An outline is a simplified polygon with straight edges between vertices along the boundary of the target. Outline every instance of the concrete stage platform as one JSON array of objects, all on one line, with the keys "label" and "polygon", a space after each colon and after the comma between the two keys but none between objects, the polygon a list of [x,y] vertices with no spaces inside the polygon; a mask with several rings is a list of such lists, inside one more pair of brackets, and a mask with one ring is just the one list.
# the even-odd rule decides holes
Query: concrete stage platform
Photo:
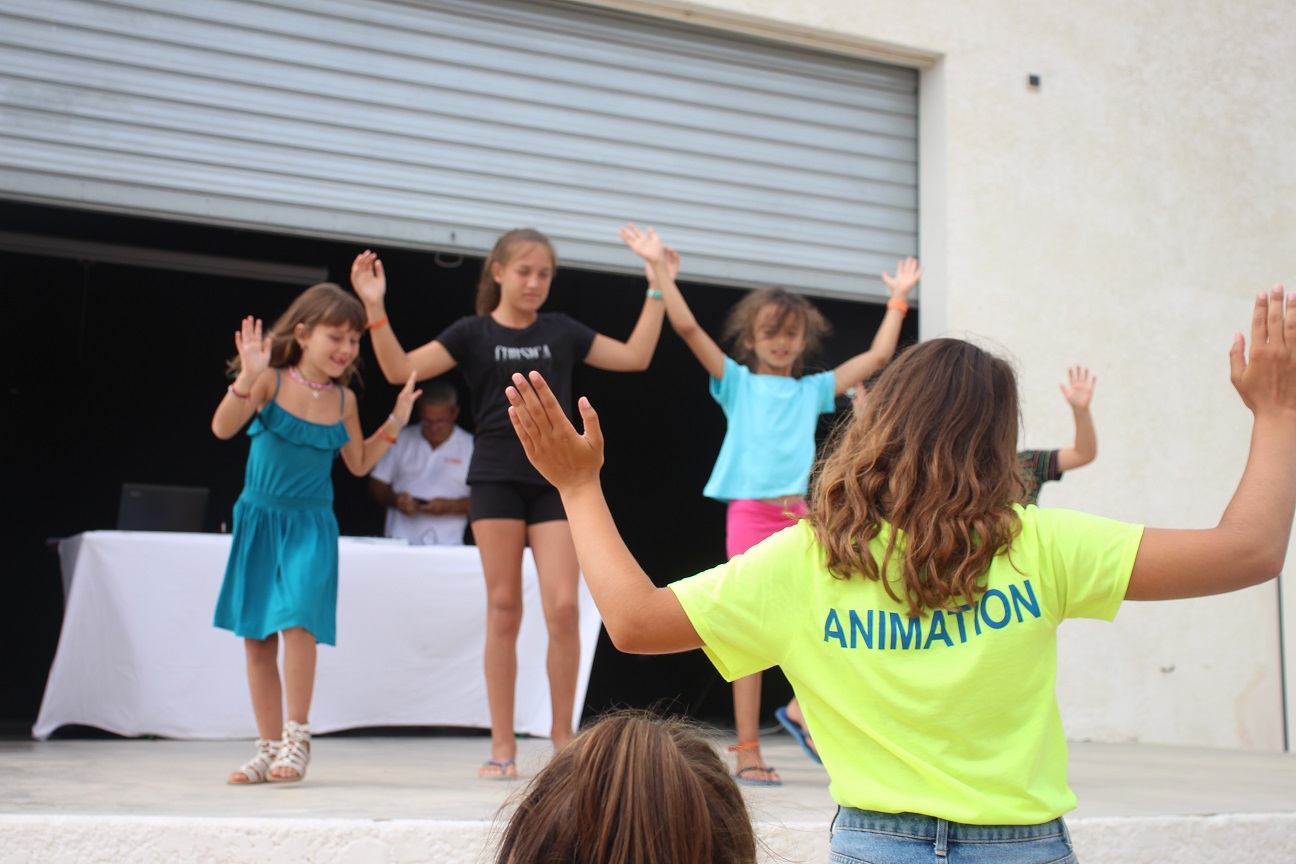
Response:
[{"label": "concrete stage platform", "polygon": [[[310,862],[314,864],[486,864],[510,802],[550,755],[547,741],[520,740],[521,782],[482,781],[474,775],[488,748],[488,738],[428,736],[357,737],[350,735],[317,737],[314,762],[304,783],[239,788],[223,785],[225,774],[251,754],[251,742],[143,740],[0,741],[0,864],[115,862]],[[1078,853],[1084,864],[1296,862],[1296,755],[1132,745],[1077,744],[1072,745],[1072,781],[1081,805],[1069,818]],[[745,790],[769,862],[827,862],[828,825],[834,812],[822,768],[808,760],[787,735],[778,732],[763,738],[766,758],[782,772],[784,787]]]}]

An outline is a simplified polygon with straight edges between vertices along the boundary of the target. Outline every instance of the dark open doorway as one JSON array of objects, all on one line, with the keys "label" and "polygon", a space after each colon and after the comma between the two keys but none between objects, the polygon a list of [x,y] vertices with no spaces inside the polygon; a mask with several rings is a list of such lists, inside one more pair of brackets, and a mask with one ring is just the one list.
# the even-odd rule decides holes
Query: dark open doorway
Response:
[{"label": "dark open doorway", "polygon": [[[61,624],[62,600],[57,561],[46,540],[114,526],[121,483],[125,481],[210,487],[207,530],[219,530],[241,488],[247,441],[218,442],[207,426],[224,386],[223,363],[233,352],[232,335],[242,315],[274,318],[307,283],[260,279],[240,268],[248,261],[314,273],[345,285],[351,259],[365,243],[295,237],[6,203],[0,205],[0,234],[54,238],[39,249],[0,248],[11,326],[4,350],[3,426],[6,449],[0,587],[0,729],[22,735],[34,721]],[[707,393],[706,375],[668,326],[649,371],[625,376],[583,368],[575,387],[598,407],[608,441],[605,481],[610,503],[632,552],[661,585],[723,561],[724,507],[700,495],[724,432],[724,418]],[[598,649],[587,697],[587,713],[615,706],[664,706],[724,725],[731,723],[730,692],[700,652],[664,657],[621,656],[604,638]],[[400,249],[380,249],[389,274],[389,311],[407,347],[433,338],[450,322],[471,312],[480,260]],[[642,304],[643,278],[561,268],[546,309],[567,312],[610,336],[626,337]],[[817,367],[827,367],[866,347],[884,312],[878,305],[816,300],[836,329]],[[383,517],[361,480],[335,470],[336,511],[343,534],[380,535]],[[715,334],[741,290],[681,282],[700,324]],[[371,430],[388,411],[396,389],[384,382],[366,344],[362,426]],[[770,674],[765,689],[766,715],[791,694],[781,675]],[[87,244],[108,244],[122,251],[118,256],[96,255]],[[911,315],[903,341],[917,335]]]}]

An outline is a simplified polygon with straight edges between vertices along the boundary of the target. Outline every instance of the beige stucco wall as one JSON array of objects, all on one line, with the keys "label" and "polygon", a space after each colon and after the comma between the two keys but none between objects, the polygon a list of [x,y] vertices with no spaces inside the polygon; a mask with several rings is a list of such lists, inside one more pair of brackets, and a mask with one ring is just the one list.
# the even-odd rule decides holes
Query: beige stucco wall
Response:
[{"label": "beige stucco wall", "polygon": [[[602,3],[907,63],[921,69],[922,254],[928,269],[922,288],[922,335],[972,334],[1001,346],[1020,364],[1027,446],[1065,445],[1071,438],[1071,416],[1056,387],[1069,363],[1086,362],[1100,377],[1094,403],[1101,450],[1096,463],[1045,489],[1042,502],[1159,526],[1202,527],[1215,524],[1246,460],[1249,418],[1227,381],[1227,352],[1233,332],[1246,327],[1253,293],[1279,280],[1296,284],[1296,7],[1288,0],[1239,0],[1229,3],[1109,0],[1044,4],[999,0],[969,3],[940,0],[727,0],[693,3],[626,1]],[[1063,628],[1058,692],[1070,737],[1274,750],[1285,746],[1277,586],[1273,583],[1238,594],[1188,602],[1126,605],[1115,624],[1072,622]],[[1289,653],[1296,645],[1296,583],[1285,598]],[[1026,86],[1032,72],[1043,79],[1037,91]]]}]

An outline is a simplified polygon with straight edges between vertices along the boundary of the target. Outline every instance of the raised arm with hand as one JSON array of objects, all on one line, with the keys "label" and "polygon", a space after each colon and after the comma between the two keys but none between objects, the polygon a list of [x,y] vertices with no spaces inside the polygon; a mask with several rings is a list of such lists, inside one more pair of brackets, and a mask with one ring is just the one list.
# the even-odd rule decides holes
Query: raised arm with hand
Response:
[{"label": "raised arm with hand", "polygon": [[1089,408],[1097,376],[1092,376],[1087,368],[1078,365],[1068,370],[1068,382],[1059,386],[1074,415],[1075,439],[1073,447],[1061,449],[1058,454],[1058,471],[1063,472],[1087,465],[1095,459],[1097,454],[1097,444],[1096,431]]},{"label": "raised arm with hand", "polygon": [[[726,355],[717,343],[698,324],[675,281],[679,270],[679,254],[673,249],[665,248],[665,258],[650,258],[645,255],[649,277],[650,286],[662,292],[666,311],[672,327],[694,354],[708,374],[720,381],[723,377]],[[633,249],[643,255],[640,250],[657,237],[652,229],[642,232],[633,223],[621,228],[621,238]]]},{"label": "raised arm with hand", "polygon": [[217,438],[226,439],[233,437],[271,396],[267,384],[262,383],[262,377],[269,367],[271,352],[271,338],[263,334],[263,321],[248,315],[242,322],[241,329],[234,334],[236,350],[239,356],[239,372],[219,404],[214,414],[211,427]]},{"label": "raised arm with hand", "polygon": [[1254,416],[1248,459],[1239,485],[1216,528],[1198,530],[1145,529],[1125,597],[1134,600],[1172,599],[1219,594],[1259,584],[1277,576],[1282,568],[1296,510],[1296,294],[1285,296],[1281,285],[1257,297],[1253,313],[1249,359],[1244,336],[1236,334],[1229,356],[1232,383]]},{"label": "raised arm with hand", "polygon": [[869,349],[845,361],[834,369],[835,390],[838,395],[870,376],[888,362],[895,353],[902,324],[908,308],[908,298],[924,271],[916,258],[911,256],[898,262],[894,276],[886,273],[880,275],[890,294],[883,320],[876,332]]},{"label": "raised arm with hand", "polygon": [[354,259],[350,273],[351,284],[364,306],[374,351],[386,379],[390,384],[403,384],[413,372],[419,381],[442,374],[457,365],[455,360],[442,345],[434,340],[409,352],[405,351],[395,335],[385,307],[386,277],[382,262],[374,252],[366,249]]},{"label": "raised arm with hand", "polygon": [[[646,370],[656,349],[665,315],[662,302],[650,293],[646,297],[639,317],[628,339],[622,342],[601,334],[596,335],[583,361],[589,365],[610,371],[633,372]],[[646,234],[640,234],[641,242],[637,244],[626,243],[650,265],[664,257],[665,248],[651,227]],[[625,227],[620,232],[625,239]]]},{"label": "raised arm with hand", "polygon": [[348,470],[355,476],[366,476],[395,442],[396,437],[408,422],[414,404],[423,391],[415,389],[415,374],[411,372],[397,398],[392,411],[371,436],[364,438],[360,427],[354,395],[348,389],[343,418],[343,424],[351,439],[339,449],[341,457]]},{"label": "raised arm with hand", "polygon": [[671,589],[656,587],[633,557],[621,537],[604,498],[599,475],[603,460],[603,439],[598,418],[588,399],[582,397],[578,404],[585,431],[582,436],[567,419],[547,383],[538,372],[531,372],[529,378],[516,373],[506,394],[510,403],[509,416],[529,459],[546,480],[558,489],[566,511],[580,565],[610,638],[619,650],[629,653],[669,653],[701,647],[702,643]]}]

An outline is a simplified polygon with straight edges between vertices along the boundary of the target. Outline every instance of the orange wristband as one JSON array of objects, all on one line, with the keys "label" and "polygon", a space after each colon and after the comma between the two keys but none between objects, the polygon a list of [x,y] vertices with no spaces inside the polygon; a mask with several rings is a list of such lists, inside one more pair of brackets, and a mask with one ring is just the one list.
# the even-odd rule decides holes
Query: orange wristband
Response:
[{"label": "orange wristband", "polygon": [[890,309],[895,309],[900,311],[905,315],[909,309],[908,303],[903,300],[895,298],[890,298],[887,303],[885,308]]},{"label": "orange wristband", "polygon": [[385,429],[380,426],[377,433],[383,440],[390,444],[395,444],[397,439],[395,437],[391,436],[385,432]]},{"label": "orange wristband", "polygon": [[365,330],[372,330],[382,326],[388,322],[388,316],[384,316],[384,317],[374,322],[365,323]]}]

